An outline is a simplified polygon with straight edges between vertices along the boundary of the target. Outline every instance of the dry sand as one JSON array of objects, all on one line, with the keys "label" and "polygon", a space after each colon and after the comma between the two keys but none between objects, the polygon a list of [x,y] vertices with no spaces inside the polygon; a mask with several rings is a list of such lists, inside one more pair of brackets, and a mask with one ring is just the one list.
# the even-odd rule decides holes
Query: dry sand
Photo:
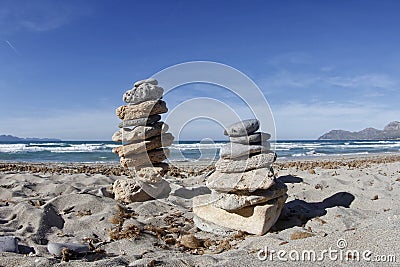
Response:
[{"label": "dry sand", "polygon": [[[120,206],[115,200],[98,195],[99,188],[110,186],[114,180],[128,174],[116,165],[42,164],[0,164],[0,235],[18,236],[20,254],[4,252],[0,254],[0,266],[245,266],[261,266],[308,265],[335,266],[347,264],[358,266],[377,266],[378,262],[368,262],[367,258],[374,260],[378,256],[387,260],[393,255],[398,263],[379,263],[383,265],[398,265],[400,256],[400,157],[395,155],[377,155],[372,157],[352,158],[330,158],[296,161],[278,161],[275,168],[279,180],[287,183],[289,197],[281,217],[271,231],[262,237],[240,233],[234,236],[224,237],[199,231],[192,222],[191,201],[192,196],[211,192],[205,187],[205,181],[212,168],[203,168],[182,164],[186,171],[172,170],[168,179],[171,188],[169,196],[163,199]],[[49,254],[45,245],[49,242],[72,242],[91,245],[93,252],[70,259],[66,262]],[[317,258],[324,256],[322,262],[301,261],[301,254],[315,252]],[[258,257],[260,249],[268,251],[266,261],[261,261]],[[352,253],[360,252],[360,258],[345,255],[350,249]],[[278,257],[278,254],[288,261],[281,261]],[[347,246],[339,249],[338,244]],[[298,254],[300,261],[294,261]]]}]

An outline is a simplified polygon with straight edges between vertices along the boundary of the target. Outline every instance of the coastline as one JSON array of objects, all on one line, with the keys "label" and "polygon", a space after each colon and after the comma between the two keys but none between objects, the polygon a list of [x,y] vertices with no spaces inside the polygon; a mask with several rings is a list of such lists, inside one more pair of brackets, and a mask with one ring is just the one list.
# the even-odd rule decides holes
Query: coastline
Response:
[{"label": "coastline", "polygon": [[[242,234],[226,237],[200,231],[194,226],[190,199],[197,194],[206,194],[205,181],[212,167],[196,166],[189,162],[179,163],[180,169],[173,167],[167,179],[171,186],[171,192],[167,198],[126,205],[126,212],[134,214],[122,220],[122,228],[112,240],[109,234],[118,227],[111,222],[119,216],[118,203],[113,199],[99,195],[98,188],[107,188],[122,175],[130,175],[115,163],[20,163],[0,162],[0,235],[12,235],[19,238],[20,254],[5,252],[0,253],[0,265],[5,266],[38,264],[42,266],[108,266],[112,265],[147,266],[205,265],[214,266],[264,266],[272,260],[275,266],[304,265],[305,261],[281,261],[277,257],[260,260],[257,254],[262,250],[304,251],[311,250],[319,251],[331,248],[344,252],[348,249],[363,252],[369,249],[374,256],[393,255],[400,261],[399,247],[400,241],[398,226],[400,222],[400,155],[396,154],[384,154],[304,159],[278,160],[274,166],[277,177],[288,186],[289,197],[280,218],[271,231],[263,236]],[[97,250],[67,262],[48,254],[46,245],[48,241],[59,242],[92,243]],[[354,260],[346,258],[333,260],[326,257],[318,263],[324,266],[335,266]],[[181,237],[187,234],[194,235],[200,242],[196,248],[187,247]],[[124,228],[134,224],[139,230],[137,236],[131,236]],[[372,263],[360,258],[355,265],[368,266]],[[342,249],[337,248],[337,240],[345,240],[347,247]]]}]

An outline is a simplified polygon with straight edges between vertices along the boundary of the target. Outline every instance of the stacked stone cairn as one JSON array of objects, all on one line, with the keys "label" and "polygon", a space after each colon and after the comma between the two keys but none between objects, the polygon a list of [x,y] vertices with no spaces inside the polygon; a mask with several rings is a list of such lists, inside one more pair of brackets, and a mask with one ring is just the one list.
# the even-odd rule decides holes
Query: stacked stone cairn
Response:
[{"label": "stacked stone cairn", "polygon": [[158,81],[153,78],[149,78],[135,83],[133,88],[124,93],[123,99],[127,104],[117,108],[116,114],[122,121],[119,125],[120,129],[112,136],[112,140],[116,142],[122,142],[122,145],[113,149],[113,152],[119,155],[121,165],[130,170],[134,179],[124,179],[116,180],[113,185],[113,192],[116,199],[126,203],[137,202],[141,202],[156,198],[164,194],[169,184],[163,178],[168,169],[169,164],[162,162],[169,156],[169,151],[166,147],[172,144],[174,138],[171,133],[167,133],[168,129],[168,125],[161,121],[161,114],[168,112],[165,102],[161,99],[165,90],[158,85]]},{"label": "stacked stone cairn", "polygon": [[263,235],[275,224],[281,212],[287,197],[287,188],[285,184],[276,180],[273,174],[272,165],[276,158],[276,154],[270,150],[270,144],[268,140],[271,134],[260,132],[256,132],[259,128],[259,121],[255,119],[250,119],[233,124],[226,128],[224,134],[229,136],[230,142],[220,149],[220,158],[216,164],[216,171],[208,177],[206,185],[211,190],[211,194],[199,196],[193,199],[193,211],[195,215],[194,219],[196,226],[202,230],[223,235],[227,235],[238,231],[242,231],[252,234]]}]

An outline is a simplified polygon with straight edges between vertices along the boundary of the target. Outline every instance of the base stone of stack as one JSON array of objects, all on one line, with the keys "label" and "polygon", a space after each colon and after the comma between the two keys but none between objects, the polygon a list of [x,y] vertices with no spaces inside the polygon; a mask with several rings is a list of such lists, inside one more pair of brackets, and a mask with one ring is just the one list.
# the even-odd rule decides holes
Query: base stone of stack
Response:
[{"label": "base stone of stack", "polygon": [[209,232],[217,235],[224,236],[232,236],[238,234],[239,232],[240,231],[224,227],[221,226],[205,220],[197,216],[193,216],[193,221],[196,226],[196,227],[205,232]]},{"label": "base stone of stack", "polygon": [[264,153],[252,156],[250,158],[241,160],[234,160],[220,159],[216,162],[215,166],[217,171],[225,173],[238,173],[261,168],[269,168],[276,159],[276,155],[273,151],[269,153]]},{"label": "base stone of stack", "polygon": [[218,191],[223,192],[234,192],[243,191],[252,192],[259,189],[268,189],[274,185],[275,181],[274,177],[269,177],[270,168],[263,168],[240,173],[224,173],[216,171],[207,178],[206,184],[208,188]]},{"label": "base stone of stack", "polygon": [[287,192],[287,187],[284,183],[280,182],[276,182],[272,187],[266,190],[257,190],[247,195],[241,195],[233,193],[225,193],[214,191],[213,190],[210,196],[210,200],[215,207],[223,209],[229,211],[234,211],[250,206],[267,202],[271,200],[279,197],[283,195]]},{"label": "base stone of stack", "polygon": [[[262,235],[269,231],[270,228],[275,224],[278,219],[287,197],[286,193],[285,195],[261,205],[252,206],[241,209],[235,212],[230,212],[216,207],[210,203],[210,196],[206,195],[198,196],[193,199],[193,211],[196,216],[203,220],[229,229],[238,230],[257,235]],[[196,227],[205,227],[201,225]]]}]

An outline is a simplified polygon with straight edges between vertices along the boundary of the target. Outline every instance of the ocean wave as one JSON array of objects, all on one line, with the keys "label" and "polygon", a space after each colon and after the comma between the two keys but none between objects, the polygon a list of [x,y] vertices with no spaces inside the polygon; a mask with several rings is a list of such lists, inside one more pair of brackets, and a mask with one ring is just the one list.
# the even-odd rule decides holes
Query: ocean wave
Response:
[{"label": "ocean wave", "polygon": [[46,143],[48,144],[42,143],[38,144],[32,143],[27,144],[0,144],[0,153],[24,153],[43,152],[45,151],[53,153],[75,153],[92,152],[97,151],[95,152],[100,152],[104,151],[107,152],[111,150],[116,145],[106,144],[108,145],[102,144],[71,144],[59,143],[56,147],[55,143]]}]

